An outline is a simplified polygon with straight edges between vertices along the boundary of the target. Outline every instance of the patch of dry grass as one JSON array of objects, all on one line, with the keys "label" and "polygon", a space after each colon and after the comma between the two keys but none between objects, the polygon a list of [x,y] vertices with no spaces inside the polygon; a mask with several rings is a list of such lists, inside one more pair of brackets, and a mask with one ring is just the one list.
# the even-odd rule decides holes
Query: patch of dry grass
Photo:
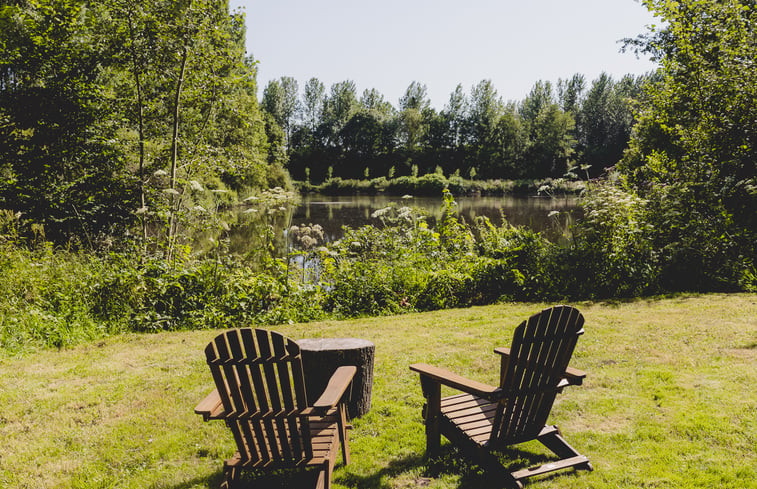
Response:
[{"label": "patch of dry grass", "polygon": [[[590,372],[585,385],[565,391],[553,409],[552,421],[560,426],[569,442],[591,459],[596,471],[563,475],[532,482],[534,488],[757,487],[757,395],[757,294],[691,296],[601,304],[577,304],[586,317],[586,333],[579,342],[572,364]],[[43,351],[20,357],[0,357],[0,488],[96,488],[103,487],[180,489],[218,487],[222,460],[233,452],[233,440],[221,423],[202,423],[192,408],[213,386],[201,351],[217,330],[144,335],[123,335],[61,351]],[[376,343],[375,379],[372,410],[353,424],[351,465],[338,468],[333,478],[337,488],[449,488],[496,487],[497,483],[446,444],[442,458],[428,462],[423,458],[425,442],[420,415],[422,400],[418,380],[406,366],[420,361],[441,365],[480,381],[495,383],[498,377],[498,359],[491,349],[508,345],[515,325],[546,305],[520,303],[342,322],[332,321],[274,328],[290,337],[361,337]],[[509,454],[524,461],[540,456],[537,447]]]}]

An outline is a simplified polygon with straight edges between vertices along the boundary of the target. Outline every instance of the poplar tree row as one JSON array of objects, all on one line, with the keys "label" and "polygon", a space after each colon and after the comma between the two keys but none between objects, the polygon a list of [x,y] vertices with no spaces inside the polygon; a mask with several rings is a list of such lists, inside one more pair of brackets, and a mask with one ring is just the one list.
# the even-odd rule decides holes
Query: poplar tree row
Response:
[{"label": "poplar tree row", "polygon": [[452,92],[446,105],[439,111],[431,107],[426,85],[412,81],[396,108],[375,89],[366,89],[359,97],[355,82],[345,81],[331,85],[329,92],[316,77],[307,81],[301,91],[295,78],[285,77],[269,82],[263,92],[261,105],[276,124],[268,126],[269,139],[277,142],[279,158],[288,159],[288,168],[293,178],[320,182],[330,177],[369,178],[431,173],[440,169],[448,175],[456,172],[465,178],[500,179],[562,177],[571,166],[581,165],[595,176],[619,161],[628,143],[633,122],[633,102],[641,96],[643,84],[651,77],[626,75],[619,81],[604,73],[589,84],[582,74],[556,82],[538,81],[524,100],[504,102],[489,79],[479,82],[466,93],[461,84]]}]

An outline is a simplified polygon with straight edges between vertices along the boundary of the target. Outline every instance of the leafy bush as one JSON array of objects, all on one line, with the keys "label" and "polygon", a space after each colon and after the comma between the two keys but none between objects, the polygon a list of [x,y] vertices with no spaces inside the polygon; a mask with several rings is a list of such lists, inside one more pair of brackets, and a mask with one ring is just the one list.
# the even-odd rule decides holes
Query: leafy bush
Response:
[{"label": "leafy bush", "polygon": [[472,278],[471,290],[469,292],[471,304],[479,305],[490,304],[503,300],[511,300],[523,297],[523,286],[525,282],[525,277],[519,269],[515,268],[510,260],[485,258],[479,258],[470,265],[470,274]]},{"label": "leafy bush", "polygon": [[469,274],[447,269],[430,273],[425,286],[418,296],[415,303],[418,310],[424,311],[465,306],[469,305],[470,301],[469,298],[473,280]]},{"label": "leafy bush", "polygon": [[668,290],[725,291],[753,288],[757,250],[757,178],[755,171],[757,122],[757,46],[754,29],[757,17],[754,1],[704,2],[674,2],[647,0],[645,4],[661,21],[646,34],[625,43],[660,60],[660,68],[646,89],[638,111],[638,118],[628,148],[618,167],[629,186],[649,202],[646,220],[652,227],[650,234],[654,247],[659,253],[660,286]]},{"label": "leafy bush", "polygon": [[658,292],[659,257],[650,240],[651,227],[647,221],[647,201],[642,199],[611,184],[593,185],[583,199],[584,217],[574,229],[574,242],[563,250],[555,250],[555,259],[563,260],[563,264],[555,263],[558,275],[565,277],[565,295],[570,297],[593,298],[630,297]]},{"label": "leafy bush", "polygon": [[84,253],[56,252],[48,245],[32,250],[5,245],[0,247],[0,348],[12,351],[17,351],[40,346],[61,348],[123,330],[124,322],[116,319],[98,320],[91,312],[95,302],[97,284],[107,267],[107,261]]}]

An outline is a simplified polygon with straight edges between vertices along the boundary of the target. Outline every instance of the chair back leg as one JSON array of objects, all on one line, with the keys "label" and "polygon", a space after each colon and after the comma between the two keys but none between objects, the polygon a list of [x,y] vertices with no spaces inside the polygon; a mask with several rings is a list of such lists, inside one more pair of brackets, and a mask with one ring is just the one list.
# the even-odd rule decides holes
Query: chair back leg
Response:
[{"label": "chair back leg", "polygon": [[339,436],[343,459],[343,463],[346,465],[350,463],[350,455],[348,434],[347,430],[348,426],[347,419],[347,408],[344,403],[340,403],[338,408],[339,412],[338,428]]}]

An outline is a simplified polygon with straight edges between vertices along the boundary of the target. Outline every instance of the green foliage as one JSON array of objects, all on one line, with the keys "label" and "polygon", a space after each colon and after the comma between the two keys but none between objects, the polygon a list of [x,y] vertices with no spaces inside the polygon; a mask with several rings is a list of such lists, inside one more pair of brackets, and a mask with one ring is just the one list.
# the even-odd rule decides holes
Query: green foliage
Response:
[{"label": "green foliage", "polygon": [[[477,255],[483,258],[479,261],[487,265],[481,273],[487,277],[494,272],[498,272],[500,276],[487,278],[486,280],[499,282],[488,291],[482,290],[481,294],[491,299],[505,294],[511,298],[533,300],[539,298],[548,298],[554,295],[556,286],[548,277],[547,270],[554,246],[537,233],[525,227],[514,227],[503,218],[500,226],[495,226],[486,218],[479,217],[476,223],[475,230]],[[486,299],[476,303],[487,303]],[[500,282],[508,279],[507,284]]]},{"label": "green foliage", "polygon": [[101,255],[55,251],[47,244],[34,251],[4,245],[0,250],[0,292],[4,298],[0,303],[0,348],[13,351],[41,347],[63,347],[124,331],[152,332],[165,330],[222,328],[232,324],[274,324],[309,321],[323,317],[323,294],[318,286],[289,287],[283,263],[275,260],[267,270],[258,272],[239,259],[209,259],[189,261],[176,266],[168,266],[164,259],[139,257],[136,253]]},{"label": "green foliage", "polygon": [[414,269],[404,265],[398,266],[393,266],[385,264],[380,261],[356,261],[340,265],[338,270],[331,275],[331,286],[326,299],[324,308],[340,317],[375,316],[399,313],[410,305],[406,294],[411,294],[419,287],[418,278]]},{"label": "green foliage", "polygon": [[102,246],[109,236],[123,237],[139,220],[144,238],[148,228],[165,227],[169,249],[190,198],[184,194],[192,180],[204,184],[221,179],[233,188],[268,185],[267,169],[272,169],[276,180],[282,180],[281,159],[270,158],[262,114],[256,102],[255,62],[244,57],[244,17],[228,12],[228,3],[203,0],[189,2],[157,1],[144,4],[114,0],[93,3],[80,0],[43,0],[36,2],[13,2],[0,8],[0,134],[0,207],[21,213],[20,232],[30,236],[32,225],[43,225],[46,238],[60,244],[69,241],[92,248]]},{"label": "green foliage", "polygon": [[457,205],[450,191],[445,188],[442,195],[442,215],[437,227],[439,232],[441,245],[445,248],[447,252],[459,254],[470,253],[472,249],[474,240],[472,235],[465,225],[459,221],[456,210]]},{"label": "green foliage", "polygon": [[641,98],[642,86],[653,77],[647,76],[635,77],[628,75],[615,82],[608,74],[602,73],[592,84],[579,106],[575,108],[577,151],[581,166],[590,165],[592,175],[599,175],[603,169],[621,160],[624,151],[628,146],[632,127],[635,121],[633,110],[633,101]]},{"label": "green foliage", "polygon": [[107,271],[106,261],[81,253],[57,253],[48,245],[32,251],[3,245],[0,250],[0,295],[4,298],[0,303],[0,348],[12,351],[17,351],[40,346],[62,348],[124,330],[124,323],[116,317],[98,321],[91,312],[97,299],[95,292],[99,281]]},{"label": "green foliage", "polygon": [[85,2],[74,0],[4,4],[0,9],[0,157],[0,207],[21,212],[22,230],[28,235],[31,224],[43,224],[47,238],[60,242],[71,240],[90,245],[102,235],[122,232],[131,219],[131,211],[136,208],[136,181],[127,171],[125,161],[115,140],[116,103],[99,81],[100,66],[112,53],[114,46],[107,40],[91,41],[106,20],[106,14],[100,6],[89,7]]},{"label": "green foliage", "polygon": [[757,56],[754,27],[757,22],[757,10],[752,0],[670,2],[651,0],[644,4],[663,20],[663,26],[627,43],[652,55],[660,61],[661,67],[655,81],[646,92],[629,150],[619,168],[632,188],[649,202],[647,221],[653,228],[652,245],[661,252],[662,280],[666,288],[696,290],[728,290],[753,284],[757,246],[757,183],[754,164],[757,158],[757,66],[753,61]]},{"label": "green foliage", "polygon": [[[47,243],[39,240],[36,251],[13,248],[15,215],[3,212],[6,234],[0,261],[0,337],[4,349],[14,350],[38,346],[64,346],[122,331],[148,332],[226,327],[230,324],[275,324],[331,317],[371,316],[489,304],[505,300],[570,300],[628,297],[676,291],[666,279],[671,263],[668,248],[656,246],[656,231],[647,217],[659,211],[650,207],[654,200],[642,199],[610,183],[590,185],[583,200],[584,216],[572,229],[570,238],[553,244],[529,229],[514,227],[503,219],[499,226],[482,217],[469,224],[457,217],[453,195],[445,190],[441,217],[433,228],[427,224],[425,215],[412,207],[394,205],[373,213],[382,225],[348,229],[340,241],[323,245],[318,225],[291,226],[289,236],[293,247],[288,260],[277,258],[275,237],[264,222],[253,255],[240,256],[226,251],[221,243],[197,258],[188,255],[169,264],[164,259],[126,252],[102,255],[56,251]],[[753,272],[733,269],[731,261],[723,262],[721,287],[749,289],[755,281]],[[271,199],[272,210],[285,192],[281,190],[249,199]],[[727,280],[737,274],[745,281],[736,284]],[[710,242],[702,235],[703,254]]]},{"label": "green foliage", "polygon": [[551,276],[560,277],[562,293],[573,298],[596,298],[633,297],[658,292],[661,287],[659,280],[660,268],[659,253],[654,248],[650,236],[652,228],[647,222],[648,210],[646,201],[612,184],[590,186],[583,201],[584,218],[577,223],[573,230],[573,239],[566,247],[552,247]]},{"label": "green foliage", "polygon": [[428,279],[425,286],[416,299],[416,308],[422,311],[426,311],[459,307],[468,305],[470,292],[473,280],[469,274],[452,270],[444,269],[429,274]]},{"label": "green foliage", "polygon": [[181,269],[168,269],[162,260],[151,264],[139,273],[143,290],[138,307],[131,312],[131,328],[138,331],[216,328],[225,327],[232,322],[263,324],[311,320],[320,316],[317,306],[317,290],[296,290],[291,295],[284,280],[268,273],[250,273],[247,267],[229,262],[204,261]]},{"label": "green foliage", "polygon": [[[404,207],[394,211],[390,208],[375,213],[389,226],[382,229],[370,226],[348,231],[341,241],[331,246],[336,258],[330,264],[325,278],[328,290],[326,308],[342,316],[397,313],[406,310],[431,310],[491,303],[506,298],[523,297],[524,276],[514,265],[518,254],[501,251],[497,257],[483,256],[476,253],[479,248],[476,236],[484,236],[486,231],[472,228],[460,221],[456,215],[454,200],[449,192],[445,190],[442,217],[434,230],[428,227],[424,217],[411,208]],[[493,241],[490,235],[480,238],[482,243]],[[492,233],[497,233],[496,228],[486,221]],[[501,247],[511,247],[502,243]]]}]

